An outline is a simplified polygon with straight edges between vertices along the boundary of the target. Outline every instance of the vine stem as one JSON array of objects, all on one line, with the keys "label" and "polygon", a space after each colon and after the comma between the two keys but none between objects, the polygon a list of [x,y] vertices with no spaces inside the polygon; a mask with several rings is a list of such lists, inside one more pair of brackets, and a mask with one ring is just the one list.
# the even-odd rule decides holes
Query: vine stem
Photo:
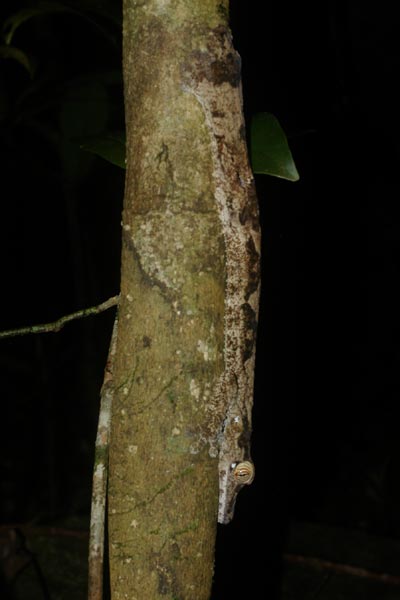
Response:
[{"label": "vine stem", "polygon": [[103,600],[104,533],[105,525],[105,513],[108,477],[108,461],[110,434],[111,411],[114,390],[113,379],[113,369],[116,350],[118,319],[118,314],[115,319],[101,393],[98,427],[95,448],[95,456],[93,476],[89,547],[89,555],[88,600]]},{"label": "vine stem", "polygon": [[21,336],[31,334],[37,334],[54,332],[58,332],[69,322],[80,319],[103,312],[114,306],[118,305],[119,299],[119,295],[116,295],[98,305],[80,310],[70,314],[61,317],[56,321],[44,324],[32,325],[24,327],[7,330],[0,332],[0,338],[7,338]]}]

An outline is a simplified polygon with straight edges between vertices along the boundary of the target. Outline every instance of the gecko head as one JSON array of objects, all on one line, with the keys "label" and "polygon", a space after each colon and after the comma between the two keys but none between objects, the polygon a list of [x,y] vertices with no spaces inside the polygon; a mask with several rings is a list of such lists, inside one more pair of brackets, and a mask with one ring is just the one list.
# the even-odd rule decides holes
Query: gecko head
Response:
[{"label": "gecko head", "polygon": [[249,460],[234,462],[230,464],[220,467],[220,480],[219,499],[218,522],[222,524],[228,524],[233,518],[237,494],[244,485],[250,485],[254,479],[255,473],[254,464]]}]

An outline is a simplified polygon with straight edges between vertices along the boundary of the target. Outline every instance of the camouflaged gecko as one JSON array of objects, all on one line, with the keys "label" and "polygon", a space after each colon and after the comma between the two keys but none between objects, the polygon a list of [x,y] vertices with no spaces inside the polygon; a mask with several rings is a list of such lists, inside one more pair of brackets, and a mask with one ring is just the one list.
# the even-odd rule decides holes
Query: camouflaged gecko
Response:
[{"label": "camouflaged gecko", "polygon": [[[214,196],[224,238],[226,267],[224,330],[224,370],[214,394],[210,415],[214,430],[210,432],[210,454],[219,453],[219,503],[218,522],[227,523],[232,519],[237,493],[244,485],[252,482],[254,477],[254,467],[250,457],[251,416],[252,409],[255,356],[255,343],[259,301],[260,237],[257,200],[252,173],[248,161],[241,93],[240,58],[232,46],[231,34],[224,26],[210,30],[206,49],[194,51],[182,70],[182,87],[185,92],[193,95],[201,106],[210,138],[213,164]],[[214,414],[220,415],[220,419],[215,420]]]}]

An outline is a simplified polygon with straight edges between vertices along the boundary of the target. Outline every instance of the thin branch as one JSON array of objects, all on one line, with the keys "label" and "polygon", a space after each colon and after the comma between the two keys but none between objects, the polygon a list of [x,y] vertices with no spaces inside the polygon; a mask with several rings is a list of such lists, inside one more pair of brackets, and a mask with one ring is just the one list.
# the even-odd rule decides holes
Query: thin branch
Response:
[{"label": "thin branch", "polygon": [[7,532],[11,529],[15,529],[19,530],[27,537],[37,536],[56,537],[71,537],[84,540],[87,540],[88,536],[88,532],[85,530],[77,530],[51,526],[49,527],[42,526],[42,527],[32,525],[29,523],[19,523],[15,522],[2,525],[0,525],[0,535],[5,532]]},{"label": "thin branch", "polygon": [[116,347],[118,320],[118,314],[115,319],[101,393],[98,427],[95,448],[95,459],[93,477],[89,547],[89,573],[88,600],[102,600],[103,596],[104,533],[105,521],[105,512],[108,476],[108,459],[110,435],[111,410],[114,390],[113,369]]},{"label": "thin branch", "polygon": [[284,554],[284,558],[287,562],[297,564],[306,565],[312,568],[331,572],[339,574],[343,574],[395,586],[400,586],[400,577],[395,575],[378,572],[363,568],[345,564],[337,563],[318,558],[292,554],[286,553],[288,554]]},{"label": "thin branch", "polygon": [[112,297],[98,305],[77,311],[68,315],[63,316],[57,320],[51,323],[34,325],[21,328],[7,330],[0,332],[0,338],[7,338],[21,336],[31,334],[36,334],[54,332],[58,332],[68,323],[75,320],[80,319],[103,312],[118,304],[119,295]]}]

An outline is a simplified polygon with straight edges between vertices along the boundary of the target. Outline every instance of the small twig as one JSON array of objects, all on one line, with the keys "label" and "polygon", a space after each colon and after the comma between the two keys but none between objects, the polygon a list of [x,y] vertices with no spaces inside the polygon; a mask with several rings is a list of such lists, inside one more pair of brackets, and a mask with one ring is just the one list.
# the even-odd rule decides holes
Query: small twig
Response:
[{"label": "small twig", "polygon": [[103,596],[104,545],[105,513],[107,493],[108,473],[108,459],[110,436],[111,413],[114,390],[113,371],[117,337],[118,316],[116,314],[101,393],[98,427],[95,448],[95,460],[93,476],[90,529],[89,550],[88,600],[102,600]]},{"label": "small twig", "polygon": [[63,316],[57,320],[51,323],[34,325],[25,327],[7,330],[0,332],[0,338],[7,338],[32,334],[36,334],[54,332],[58,332],[68,323],[74,320],[80,319],[103,312],[118,304],[119,296],[117,295],[96,306],[91,307],[77,311],[71,314]]},{"label": "small twig", "polygon": [[373,571],[363,568],[345,564],[337,563],[318,558],[292,554],[286,553],[283,558],[288,562],[298,564],[302,564],[316,569],[333,572],[333,573],[342,574],[365,579],[395,586],[400,586],[400,576],[383,573]]}]

